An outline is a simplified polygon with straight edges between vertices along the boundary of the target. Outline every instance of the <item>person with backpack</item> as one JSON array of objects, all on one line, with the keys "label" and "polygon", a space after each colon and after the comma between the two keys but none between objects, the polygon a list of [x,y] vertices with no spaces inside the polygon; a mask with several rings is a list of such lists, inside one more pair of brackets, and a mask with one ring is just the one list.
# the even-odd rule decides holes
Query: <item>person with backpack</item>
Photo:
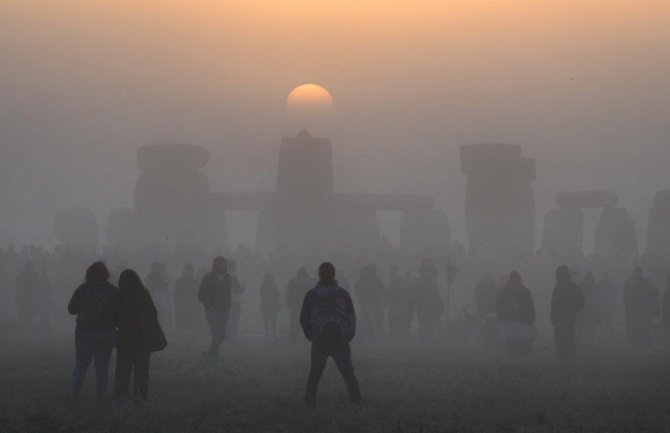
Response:
[{"label": "person with backpack", "polygon": [[94,361],[96,376],[96,393],[98,400],[102,400],[107,386],[110,360],[116,337],[116,328],[118,321],[118,289],[108,282],[109,276],[109,271],[103,262],[98,261],[88,267],[85,277],[85,282],[76,289],[69,303],[68,308],[69,313],[77,316],[76,320],[75,339],[76,361],[73,376],[73,389],[75,396],[79,394],[90,363]]},{"label": "person with backpack", "polygon": [[134,373],[133,392],[136,399],[146,400],[148,393],[149,371],[151,349],[145,335],[146,322],[157,320],[157,311],[150,294],[135,271],[127,269],[122,272],[119,279],[119,323],[114,392],[114,396],[119,399],[129,396],[131,373]]},{"label": "person with backpack", "polygon": [[311,343],[311,366],[306,389],[305,400],[308,407],[314,407],[316,403],[316,395],[319,381],[329,356],[333,358],[346,383],[350,401],[355,409],[360,407],[362,398],[357,379],[355,375],[351,357],[350,342],[356,334],[356,317],[352,301],[348,292],[339,286],[335,278],[335,266],[327,261],[320,265],[318,273],[319,281],[316,287],[308,291],[304,298],[301,310],[300,321],[305,336]]},{"label": "person with backpack", "polygon": [[226,327],[228,322],[231,305],[232,280],[227,267],[227,260],[223,257],[219,256],[214,259],[211,271],[204,276],[199,287],[198,299],[203,305],[205,309],[206,317],[211,333],[212,340],[210,346],[202,355],[205,359],[213,362],[218,359],[220,347],[224,340],[226,335]]}]

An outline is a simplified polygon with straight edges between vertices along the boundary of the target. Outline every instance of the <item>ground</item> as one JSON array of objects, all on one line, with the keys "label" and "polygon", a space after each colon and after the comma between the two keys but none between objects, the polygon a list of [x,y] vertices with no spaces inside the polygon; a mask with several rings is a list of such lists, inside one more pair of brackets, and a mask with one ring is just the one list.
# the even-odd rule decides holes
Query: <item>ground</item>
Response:
[{"label": "ground", "polygon": [[669,356],[661,353],[634,357],[621,348],[601,348],[581,355],[577,362],[567,365],[557,361],[548,343],[538,345],[528,360],[512,362],[501,356],[488,356],[474,349],[421,348],[418,344],[381,346],[364,351],[360,344],[354,347],[355,366],[367,404],[361,412],[353,412],[347,403],[345,388],[333,363],[329,363],[320,388],[318,407],[313,411],[306,410],[302,400],[308,365],[308,346],[302,345],[289,350],[284,343],[259,339],[244,341],[226,349],[226,354],[219,368],[204,368],[198,358],[198,347],[184,343],[173,345],[152,357],[150,399],[146,405],[116,404],[110,399],[100,404],[93,402],[93,381],[89,371],[84,394],[77,402],[72,399],[69,390],[70,374],[74,357],[71,338],[36,339],[0,337],[0,432],[21,432],[330,432],[424,432],[668,432],[670,423]]}]

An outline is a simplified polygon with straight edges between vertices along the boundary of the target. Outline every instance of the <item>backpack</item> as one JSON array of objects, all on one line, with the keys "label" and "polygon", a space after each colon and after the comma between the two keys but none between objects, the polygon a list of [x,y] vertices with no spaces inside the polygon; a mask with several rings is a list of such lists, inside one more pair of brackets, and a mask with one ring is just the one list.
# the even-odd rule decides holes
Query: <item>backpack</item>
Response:
[{"label": "backpack", "polygon": [[348,303],[346,298],[342,289],[338,288],[334,293],[324,297],[315,296],[316,300],[313,306],[311,317],[313,335],[312,337],[313,341],[317,341],[328,338],[335,338],[342,337],[348,340],[350,335],[348,316]]},{"label": "backpack", "polygon": [[83,289],[81,304],[78,315],[78,320],[80,324],[86,328],[98,330],[103,329],[112,325],[112,309],[110,296],[110,292],[105,287],[97,286],[88,286]]}]

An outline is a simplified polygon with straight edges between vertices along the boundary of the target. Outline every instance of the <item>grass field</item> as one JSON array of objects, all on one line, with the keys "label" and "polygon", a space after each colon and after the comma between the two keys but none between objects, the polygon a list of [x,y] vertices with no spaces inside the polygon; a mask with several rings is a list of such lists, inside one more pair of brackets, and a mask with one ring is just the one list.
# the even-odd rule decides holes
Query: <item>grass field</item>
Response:
[{"label": "grass field", "polygon": [[621,349],[611,348],[584,354],[571,366],[558,363],[549,347],[536,347],[531,358],[514,363],[501,357],[488,357],[474,350],[423,349],[416,345],[379,347],[366,351],[354,346],[354,362],[367,404],[362,412],[353,412],[347,403],[345,387],[332,362],[328,365],[319,390],[319,405],[315,411],[306,411],[302,400],[308,365],[307,345],[290,349],[278,342],[249,339],[227,349],[220,368],[203,368],[198,359],[199,347],[186,345],[174,346],[152,358],[150,399],[144,407],[112,404],[111,398],[100,404],[93,402],[93,379],[90,370],[83,397],[75,403],[71,398],[69,384],[73,356],[72,339],[42,340],[3,338],[0,343],[0,432],[390,432],[668,432],[670,417],[670,367],[667,356],[661,354],[633,357]]}]

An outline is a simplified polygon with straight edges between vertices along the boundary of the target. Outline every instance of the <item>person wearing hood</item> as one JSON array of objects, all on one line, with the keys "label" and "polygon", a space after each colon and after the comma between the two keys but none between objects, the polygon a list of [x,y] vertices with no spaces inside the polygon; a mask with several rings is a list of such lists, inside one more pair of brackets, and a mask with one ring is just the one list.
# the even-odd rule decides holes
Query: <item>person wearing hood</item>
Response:
[{"label": "person wearing hood", "polygon": [[89,266],[85,275],[85,282],[75,290],[68,304],[68,313],[76,315],[75,342],[76,358],[72,384],[75,397],[80,393],[88,367],[93,360],[95,366],[97,399],[102,400],[107,386],[110,361],[116,338],[116,328],[118,324],[119,298],[118,289],[108,282],[109,272],[104,263],[99,261]]},{"label": "person wearing hood", "polygon": [[584,296],[581,289],[572,280],[570,272],[567,266],[561,266],[556,271],[556,284],[554,288],[551,303],[551,320],[554,330],[554,336],[556,347],[559,357],[565,360],[570,360],[574,358],[576,350],[575,331],[576,316],[585,306]]},{"label": "person wearing hood", "polygon": [[510,275],[507,284],[499,291],[495,305],[495,309],[501,326],[502,336],[506,343],[508,354],[512,357],[517,357],[525,355],[529,353],[532,345],[532,342],[536,335],[536,331],[534,326],[535,318],[535,311],[532,296],[529,289],[523,285],[522,277],[517,271],[513,271]]},{"label": "person wearing hood", "polygon": [[335,279],[335,268],[329,261],[320,265],[318,273],[319,281],[315,288],[308,291],[304,298],[301,310],[300,321],[305,336],[311,343],[311,366],[308,379],[305,397],[305,401],[308,407],[315,407],[318,384],[328,358],[333,358],[339,371],[345,380],[350,400],[354,408],[358,408],[362,400],[358,382],[354,372],[351,355],[350,342],[354,337],[356,332],[356,317],[353,304],[349,293],[344,289],[340,287]]}]

